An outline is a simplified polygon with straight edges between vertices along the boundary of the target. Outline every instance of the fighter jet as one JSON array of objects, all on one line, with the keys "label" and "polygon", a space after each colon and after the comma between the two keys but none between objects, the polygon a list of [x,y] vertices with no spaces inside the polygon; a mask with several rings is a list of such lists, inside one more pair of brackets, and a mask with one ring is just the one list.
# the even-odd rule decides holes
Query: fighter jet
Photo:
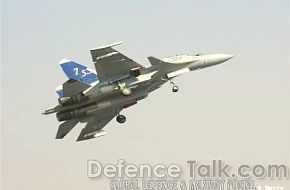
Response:
[{"label": "fighter jet", "polygon": [[216,54],[206,55],[202,54],[190,55],[179,55],[162,59],[151,57],[147,57],[152,66],[146,68],[114,49],[113,47],[121,44],[123,42],[119,42],[89,50],[91,55],[96,71],[73,61],[66,59],[61,60],[60,64],[64,72],[69,79],[61,85],[57,87],[56,91],[59,95],[58,104],[52,108],[47,109],[43,114],[49,114],[56,113],[57,120],[61,122],[55,139],[62,139],[79,123],[86,123],[79,136],[76,141],[82,141],[105,135],[104,127],[115,117],[118,123],[125,123],[126,117],[120,113],[122,110],[134,105],[139,101],[147,97],[149,93],[161,87],[164,83],[169,82],[172,86],[172,92],[177,93],[180,88],[172,81],[175,77],[192,71],[220,64],[232,58],[234,55],[222,54]]}]

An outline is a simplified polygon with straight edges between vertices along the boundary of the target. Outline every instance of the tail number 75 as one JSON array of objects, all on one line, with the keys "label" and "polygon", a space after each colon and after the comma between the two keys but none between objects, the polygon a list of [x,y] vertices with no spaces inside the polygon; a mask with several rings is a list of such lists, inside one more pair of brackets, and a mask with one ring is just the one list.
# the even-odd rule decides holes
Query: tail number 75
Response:
[{"label": "tail number 75", "polygon": [[75,75],[79,76],[77,75],[81,74],[81,77],[85,77],[87,75],[91,73],[92,72],[85,69],[81,70],[81,73],[79,73],[79,68],[75,68],[73,69],[75,73]]}]

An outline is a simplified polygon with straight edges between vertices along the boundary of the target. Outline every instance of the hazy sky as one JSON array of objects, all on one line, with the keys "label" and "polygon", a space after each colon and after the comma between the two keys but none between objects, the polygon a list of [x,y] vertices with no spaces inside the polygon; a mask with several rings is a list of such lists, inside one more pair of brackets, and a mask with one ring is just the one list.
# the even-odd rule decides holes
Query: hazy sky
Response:
[{"label": "hazy sky", "polygon": [[[189,159],[208,161],[215,159],[222,159],[234,165],[243,164],[289,163],[289,2],[285,0],[254,0],[232,1],[228,0],[160,1],[108,1],[86,0],[80,1],[58,0],[43,1],[29,0],[23,1],[3,0],[1,10],[2,34],[1,105],[1,157],[2,189],[8,190],[59,189],[84,189],[109,188],[109,182],[106,178],[91,180],[86,177],[86,163],[88,159],[94,159],[106,163],[115,163],[121,158],[133,163],[177,163],[184,166]],[[147,56],[154,56],[160,58],[182,53],[190,54],[203,53],[222,53],[238,55],[222,65],[186,74],[175,80],[180,87],[180,91],[174,95],[169,84],[153,93],[146,99],[123,112],[127,117],[127,123],[121,126],[114,120],[105,128],[107,136],[79,143],[74,142],[83,126],[79,125],[63,140],[55,140],[58,124],[54,115],[46,116],[41,115],[44,109],[57,103],[54,88],[66,80],[57,62],[63,58],[72,59],[93,68],[89,49],[121,40],[125,43],[116,48],[142,65],[148,66]]]}]

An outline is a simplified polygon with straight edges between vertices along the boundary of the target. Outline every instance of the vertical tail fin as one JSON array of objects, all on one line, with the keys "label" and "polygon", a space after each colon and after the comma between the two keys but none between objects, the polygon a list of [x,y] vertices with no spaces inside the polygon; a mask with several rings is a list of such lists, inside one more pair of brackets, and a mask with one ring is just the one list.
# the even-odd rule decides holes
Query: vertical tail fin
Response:
[{"label": "vertical tail fin", "polygon": [[69,79],[74,79],[78,81],[82,82],[86,84],[90,84],[94,82],[98,81],[98,77],[95,71],[85,66],[73,61],[66,59],[64,59],[59,62],[59,63],[63,71]]},{"label": "vertical tail fin", "polygon": [[[62,59],[59,63],[63,71],[69,79],[73,79],[89,85],[93,83],[98,81],[98,77],[95,71],[85,66],[73,61],[66,59]],[[56,91],[59,97],[63,97],[64,95],[63,86],[61,85],[56,88]]]},{"label": "vertical tail fin", "polygon": [[60,98],[65,96],[64,95],[63,87],[64,86],[60,85],[58,86],[57,86],[55,90],[56,90],[56,92]]}]

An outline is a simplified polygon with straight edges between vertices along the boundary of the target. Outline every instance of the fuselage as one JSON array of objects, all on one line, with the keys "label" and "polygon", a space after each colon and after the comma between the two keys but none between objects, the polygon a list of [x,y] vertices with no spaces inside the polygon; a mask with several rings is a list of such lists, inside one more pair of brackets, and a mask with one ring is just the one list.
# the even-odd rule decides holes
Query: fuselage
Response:
[{"label": "fuselage", "polygon": [[[228,60],[233,57],[232,55],[220,54],[214,54],[212,55],[197,55],[193,56],[189,55],[180,55],[163,59],[164,64],[157,66],[156,65],[146,68],[142,69],[139,76],[133,76],[127,77],[112,83],[108,82],[104,83],[97,83],[83,93],[85,94],[83,95],[91,97],[92,101],[88,101],[87,105],[82,105],[81,108],[89,110],[82,115],[86,116],[89,115],[94,114],[108,108],[113,107],[118,107],[118,112],[125,108],[130,106],[147,97],[149,93],[159,88],[165,83],[173,78],[178,76],[187,72],[212,66],[222,63]],[[119,90],[123,88],[127,88],[132,91],[130,95],[123,95]]]},{"label": "fuselage", "polygon": [[226,61],[232,58],[233,56],[234,55],[222,54],[212,54],[208,55],[199,54],[195,55],[179,55],[167,58],[161,60],[167,63],[184,66],[189,68],[190,70],[194,70],[202,68],[204,68],[212,66],[217,65]]},{"label": "fuselage", "polygon": [[[151,62],[152,66],[145,68],[140,68],[140,73],[135,76],[122,76],[118,79],[109,81],[101,82],[103,83],[96,82],[91,85],[91,87],[84,91],[83,94],[75,97],[68,97],[68,100],[64,99],[64,105],[57,107],[60,109],[56,111],[58,120],[62,121],[74,118],[75,117],[82,118],[102,112],[103,110],[113,108],[111,107],[117,108],[116,112],[119,112],[123,109],[135,104],[139,101],[147,97],[149,93],[161,87],[165,83],[172,80],[174,78],[187,72],[220,64],[228,60],[233,57],[232,55],[222,54],[205,55],[199,54],[197,55],[179,55],[159,60],[148,60]],[[124,94],[125,89],[130,93]],[[71,101],[71,105],[66,103]]]},{"label": "fuselage", "polygon": [[67,59],[62,59],[59,63],[68,80],[57,87],[56,91],[58,95],[58,104],[55,106],[44,111],[45,115],[56,113],[57,120],[61,122],[57,132],[56,139],[62,139],[79,123],[87,123],[81,131],[76,141],[81,141],[90,139],[104,135],[103,129],[114,117],[119,124],[126,123],[126,116],[120,114],[122,110],[135,104],[139,101],[147,97],[152,92],[158,89],[165,83],[169,81],[172,86],[172,92],[176,92],[180,89],[173,81],[174,78],[192,71],[205,68],[223,63],[233,57],[232,55],[222,54],[216,54],[206,55],[202,54],[190,55],[178,55],[162,59],[151,56],[147,58],[152,65],[146,68],[140,64],[121,53],[113,47],[121,44],[122,42],[115,43],[91,49],[90,52],[95,69],[91,69],[74,61]]}]

